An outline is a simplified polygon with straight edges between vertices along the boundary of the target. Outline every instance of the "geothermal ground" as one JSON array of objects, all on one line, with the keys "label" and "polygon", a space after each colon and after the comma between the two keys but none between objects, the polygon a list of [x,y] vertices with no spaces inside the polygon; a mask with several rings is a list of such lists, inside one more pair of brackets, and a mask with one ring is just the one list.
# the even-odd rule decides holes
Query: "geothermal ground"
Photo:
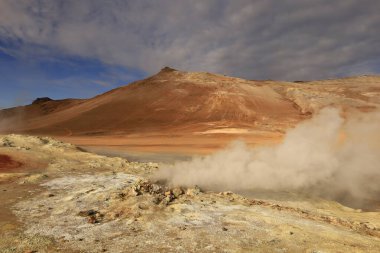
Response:
[{"label": "geothermal ground", "polygon": [[207,191],[196,187],[171,187],[151,179],[162,164],[130,162],[121,158],[102,156],[86,152],[76,146],[58,141],[51,138],[16,135],[5,135],[0,137],[0,200],[2,204],[0,208],[0,252],[181,252],[380,252],[380,213],[376,211],[364,211],[347,207],[336,202],[314,197],[304,196],[288,193],[283,199],[246,197],[230,192]]},{"label": "geothermal ground", "polygon": [[[380,77],[367,76],[308,82],[253,81],[207,73],[194,73],[165,68],[154,76],[110,91],[90,99],[53,100],[49,98],[38,98],[30,105],[0,110],[0,218],[0,252],[272,252],[380,252],[380,145],[379,125]],[[227,146],[236,139],[241,141]]]}]

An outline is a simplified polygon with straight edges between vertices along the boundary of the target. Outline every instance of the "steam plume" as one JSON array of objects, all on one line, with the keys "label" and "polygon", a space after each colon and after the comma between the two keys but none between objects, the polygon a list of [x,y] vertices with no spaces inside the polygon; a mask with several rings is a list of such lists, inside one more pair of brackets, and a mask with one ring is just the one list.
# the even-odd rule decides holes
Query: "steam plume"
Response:
[{"label": "steam plume", "polygon": [[23,107],[18,107],[10,109],[5,109],[0,111],[0,134],[8,133],[12,133],[14,129],[21,126],[24,118],[24,111]]},{"label": "steam plume", "polygon": [[268,190],[311,190],[336,198],[343,196],[349,196],[356,199],[380,199],[380,113],[358,113],[345,120],[341,115],[339,110],[334,108],[326,108],[311,119],[300,124],[295,128],[288,131],[282,143],[271,147],[249,148],[244,142],[234,142],[226,149],[206,157],[197,157],[190,161],[182,162],[162,168],[155,177],[163,179],[174,185],[191,186],[196,185],[210,189],[237,190],[263,189]]}]

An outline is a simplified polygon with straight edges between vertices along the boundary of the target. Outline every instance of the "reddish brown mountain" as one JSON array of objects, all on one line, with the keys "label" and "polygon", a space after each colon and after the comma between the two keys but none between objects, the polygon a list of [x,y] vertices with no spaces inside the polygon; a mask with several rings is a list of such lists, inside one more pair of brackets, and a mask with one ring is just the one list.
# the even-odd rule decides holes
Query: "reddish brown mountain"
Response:
[{"label": "reddish brown mountain", "polygon": [[206,132],[210,133],[242,131],[276,131],[281,132],[288,127],[293,125],[321,107],[329,105],[336,105],[364,110],[370,110],[379,105],[380,77],[361,77],[311,82],[296,82],[252,81],[207,73],[195,73],[178,71],[170,68],[164,68],[157,74],[151,77],[110,91],[90,99],[71,99],[55,101],[48,98],[42,98],[35,100],[31,105],[2,110],[0,112],[0,127],[3,132],[21,132],[39,134],[64,135],[109,135],[154,132]]}]

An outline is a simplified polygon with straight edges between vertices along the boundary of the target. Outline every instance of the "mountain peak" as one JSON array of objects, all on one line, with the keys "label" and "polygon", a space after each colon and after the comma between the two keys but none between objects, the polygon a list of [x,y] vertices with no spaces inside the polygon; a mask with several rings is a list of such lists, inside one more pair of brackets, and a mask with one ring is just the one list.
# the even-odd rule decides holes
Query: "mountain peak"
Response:
[{"label": "mountain peak", "polygon": [[160,73],[171,72],[178,71],[176,69],[166,66],[160,70]]},{"label": "mountain peak", "polygon": [[38,97],[40,98],[36,98],[32,103],[33,104],[39,104],[44,103],[50,101],[52,101],[52,99],[48,97]]}]

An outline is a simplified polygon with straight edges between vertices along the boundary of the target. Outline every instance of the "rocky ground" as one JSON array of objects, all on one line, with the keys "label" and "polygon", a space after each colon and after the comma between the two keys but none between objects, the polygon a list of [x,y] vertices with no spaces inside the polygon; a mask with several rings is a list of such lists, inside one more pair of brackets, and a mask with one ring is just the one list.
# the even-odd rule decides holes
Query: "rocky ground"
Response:
[{"label": "rocky ground", "polygon": [[159,164],[130,162],[121,158],[106,157],[86,152],[73,145],[57,141],[52,138],[15,135],[0,136],[0,204],[0,252],[207,252],[380,252],[380,213],[352,209],[328,200],[295,197],[290,200],[257,199],[249,198],[230,192],[206,192],[196,187],[190,188],[173,188],[149,179],[153,172],[159,169]]}]

